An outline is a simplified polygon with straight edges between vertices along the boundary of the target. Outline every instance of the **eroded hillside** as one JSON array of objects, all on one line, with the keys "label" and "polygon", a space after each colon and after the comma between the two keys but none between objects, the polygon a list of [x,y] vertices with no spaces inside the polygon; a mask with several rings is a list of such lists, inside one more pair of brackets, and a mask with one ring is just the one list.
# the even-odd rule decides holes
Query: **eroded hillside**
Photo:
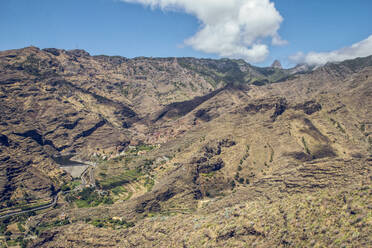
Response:
[{"label": "eroded hillside", "polygon": [[[81,50],[68,51],[32,48],[0,52],[1,116],[1,187],[3,208],[47,198],[61,190],[67,193],[60,195],[56,209],[44,211],[26,221],[24,216],[11,220],[25,227],[22,235],[29,247],[151,247],[243,247],[248,244],[259,247],[287,246],[324,247],[354,246],[367,247],[372,245],[370,236],[372,223],[372,176],[371,172],[372,140],[371,134],[372,56],[314,68],[284,70],[279,68],[257,68],[238,60],[210,60],[187,58],[169,58],[165,59],[92,56]],[[93,179],[94,187],[76,187],[78,181],[59,168],[54,158],[70,154],[76,159],[94,162],[94,166],[82,181]]]}]

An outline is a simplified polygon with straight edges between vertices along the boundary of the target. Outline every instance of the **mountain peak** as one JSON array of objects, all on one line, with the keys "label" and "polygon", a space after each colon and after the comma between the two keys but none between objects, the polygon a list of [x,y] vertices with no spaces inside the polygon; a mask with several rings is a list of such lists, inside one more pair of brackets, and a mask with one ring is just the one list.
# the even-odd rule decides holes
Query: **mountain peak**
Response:
[{"label": "mountain peak", "polygon": [[279,69],[282,69],[282,66],[279,60],[275,60],[271,66],[271,67]]}]

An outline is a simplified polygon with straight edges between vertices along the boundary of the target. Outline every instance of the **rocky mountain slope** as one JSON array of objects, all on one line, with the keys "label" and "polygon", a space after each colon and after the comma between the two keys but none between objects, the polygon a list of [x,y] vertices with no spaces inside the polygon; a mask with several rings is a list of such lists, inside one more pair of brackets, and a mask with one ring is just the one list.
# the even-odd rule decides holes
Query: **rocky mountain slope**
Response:
[{"label": "rocky mountain slope", "polygon": [[[202,60],[196,62],[191,58],[178,58],[161,59],[139,58],[131,60],[120,57],[92,56],[81,50],[66,51],[54,49],[40,50],[34,47],[17,50],[5,51],[0,54],[1,82],[1,131],[4,142],[2,156],[5,165],[2,169],[2,203],[12,205],[12,198],[15,202],[22,199],[22,193],[13,193],[23,183],[29,184],[24,188],[29,189],[35,186],[36,197],[45,197],[52,185],[58,188],[58,180],[69,180],[50,158],[61,155],[72,154],[81,159],[88,159],[94,152],[105,152],[120,153],[136,137],[142,141],[146,138],[156,113],[166,108],[172,108],[172,103],[188,100],[211,93],[211,95],[232,81],[236,71],[240,71],[248,81],[255,77],[264,77],[262,70],[258,72],[255,68],[241,61],[220,60],[222,61]],[[28,183],[34,176],[39,177],[44,174],[41,185],[35,182]],[[211,68],[209,72],[199,73],[206,68]],[[194,70],[186,69],[193,64]],[[20,176],[24,171],[27,176]]]},{"label": "rocky mountain slope", "polygon": [[259,247],[286,246],[323,246],[334,247],[353,245],[367,247],[372,244],[370,236],[372,223],[372,173],[371,101],[372,91],[372,56],[313,68],[304,65],[291,69],[282,69],[277,66],[265,68],[254,67],[241,60],[180,58],[142,58],[128,59],[120,57],[92,56],[81,50],[36,49],[30,48],[0,52],[0,154],[1,200],[3,209],[46,197],[71,184],[71,176],[59,168],[55,158],[70,155],[77,159],[97,162],[94,169],[95,189],[69,193],[59,201],[59,208],[34,216],[24,223],[28,233],[24,235],[30,247],[173,247],[243,247],[247,244]]}]

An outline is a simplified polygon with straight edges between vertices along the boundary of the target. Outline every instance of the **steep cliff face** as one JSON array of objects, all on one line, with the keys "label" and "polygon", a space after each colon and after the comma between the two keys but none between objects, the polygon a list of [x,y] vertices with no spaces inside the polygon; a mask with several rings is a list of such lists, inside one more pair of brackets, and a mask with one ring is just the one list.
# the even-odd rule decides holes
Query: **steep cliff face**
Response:
[{"label": "steep cliff face", "polygon": [[[143,58],[127,59],[122,57],[92,56],[82,50],[39,49],[33,47],[23,49],[0,52],[0,186],[2,207],[48,197],[71,177],[60,169],[53,158],[63,155],[72,155],[83,160],[100,158],[94,174],[98,189],[113,197],[114,205],[79,208],[66,204],[63,214],[72,224],[46,230],[33,243],[34,247],[150,246],[155,239],[160,246],[196,246],[202,239],[206,247],[231,246],[238,247],[248,243],[266,246],[306,246],[310,241],[304,236],[315,235],[318,246],[329,246],[335,242],[352,242],[354,229],[345,227],[344,223],[352,223],[354,216],[360,219],[358,242],[363,245],[370,241],[366,235],[370,229],[370,210],[360,208],[371,203],[366,196],[371,188],[372,120],[372,57],[330,64],[315,69],[306,66],[285,70],[278,67],[258,68],[239,60],[219,60],[184,58]],[[48,213],[37,216],[30,222],[30,227],[56,220],[61,213],[58,208]],[[117,216],[134,222],[135,226],[128,230],[106,230]],[[332,225],[341,225],[345,240],[337,241],[340,237],[330,234],[325,238],[319,234]],[[329,223],[322,222],[322,215],[313,216],[312,209],[319,214],[327,204],[339,210],[327,212],[331,218]],[[103,228],[93,227],[89,218],[100,220]],[[286,235],[292,224],[302,227]],[[346,209],[356,209],[345,215],[339,214]],[[183,235],[172,235],[177,227]],[[186,239],[186,233],[191,233],[194,238]],[[76,228],[81,231],[77,237]]]}]

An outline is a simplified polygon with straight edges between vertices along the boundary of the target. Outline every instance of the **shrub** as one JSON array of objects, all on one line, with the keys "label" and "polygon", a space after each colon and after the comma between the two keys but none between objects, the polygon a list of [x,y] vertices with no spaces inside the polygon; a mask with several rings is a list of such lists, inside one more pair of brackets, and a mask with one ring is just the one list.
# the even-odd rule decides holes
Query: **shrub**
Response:
[{"label": "shrub", "polygon": [[234,189],[236,186],[236,184],[234,180],[233,181],[232,179],[231,184],[232,189]]},{"label": "shrub", "polygon": [[144,186],[146,187],[148,192],[150,192],[152,189],[155,183],[155,181],[151,178],[147,177],[145,180]]},{"label": "shrub", "polygon": [[62,185],[61,187],[61,191],[67,191],[71,190],[70,186],[68,185]]},{"label": "shrub", "polygon": [[125,184],[136,180],[142,175],[138,170],[128,170],[121,174],[113,177],[107,177],[103,180],[99,181],[100,187],[103,189],[111,189]]},{"label": "shrub", "polygon": [[106,197],[103,199],[103,203],[109,205],[113,204],[114,203],[112,199],[110,197]]},{"label": "shrub", "polygon": [[21,223],[18,222],[17,225],[19,231],[21,232],[25,232],[25,228],[23,227]]},{"label": "shrub", "polygon": [[237,172],[234,177],[236,179],[234,180],[239,180],[239,176],[240,178],[239,173],[240,172]]},{"label": "shrub", "polygon": [[302,142],[304,146],[306,153],[310,155],[311,154],[309,148],[308,149],[307,144],[304,137],[302,137]]},{"label": "shrub", "polygon": [[127,191],[123,186],[118,186],[116,187],[111,190],[115,195],[120,195],[118,194],[123,193]]},{"label": "shrub", "polygon": [[3,222],[2,224],[1,222],[0,229],[0,233],[2,234],[6,232],[7,228],[7,224]]}]

